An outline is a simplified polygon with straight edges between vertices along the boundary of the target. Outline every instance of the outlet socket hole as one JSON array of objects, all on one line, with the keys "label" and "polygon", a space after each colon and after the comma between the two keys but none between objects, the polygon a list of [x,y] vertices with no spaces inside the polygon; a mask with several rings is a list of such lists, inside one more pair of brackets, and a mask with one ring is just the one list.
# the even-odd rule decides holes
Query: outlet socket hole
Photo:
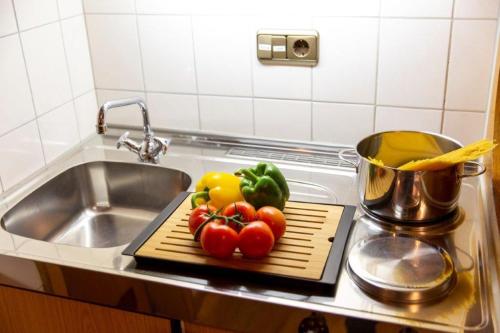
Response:
[{"label": "outlet socket hole", "polygon": [[293,51],[295,55],[296,56],[300,58],[306,57],[309,53],[310,52],[310,48],[309,44],[306,40],[302,39],[299,39],[295,41],[293,45]]}]

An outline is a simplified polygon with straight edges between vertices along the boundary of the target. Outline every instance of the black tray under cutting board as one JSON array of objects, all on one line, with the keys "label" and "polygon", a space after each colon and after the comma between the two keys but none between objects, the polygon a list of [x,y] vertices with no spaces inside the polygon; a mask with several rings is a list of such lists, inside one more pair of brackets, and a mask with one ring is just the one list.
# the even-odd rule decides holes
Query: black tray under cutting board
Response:
[{"label": "black tray under cutting board", "polygon": [[165,269],[172,268],[205,274],[222,274],[255,281],[317,289],[331,293],[336,285],[344,250],[356,208],[351,206],[309,203],[289,201],[283,210],[287,220],[287,228],[285,233],[268,256],[261,259],[246,259],[238,251],[229,259],[218,259],[210,256],[202,250],[200,245],[189,232],[187,224],[191,209],[189,192],[182,192],[160,213],[121,254],[134,256],[138,264],[156,266],[162,262]]}]

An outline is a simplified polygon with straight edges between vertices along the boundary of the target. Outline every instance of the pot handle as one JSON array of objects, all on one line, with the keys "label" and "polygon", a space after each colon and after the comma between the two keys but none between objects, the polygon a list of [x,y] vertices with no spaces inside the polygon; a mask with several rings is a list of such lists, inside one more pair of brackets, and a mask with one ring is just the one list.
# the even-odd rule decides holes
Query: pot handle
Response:
[{"label": "pot handle", "polygon": [[[357,174],[360,161],[358,157],[357,158],[356,150],[353,148],[345,148],[347,149],[343,149],[338,152],[338,155],[341,160],[355,167]],[[347,152],[351,152],[356,156],[357,160],[356,162],[352,161],[352,160],[345,157],[345,155]]]},{"label": "pot handle", "polygon": [[478,176],[484,174],[486,171],[486,166],[482,163],[474,161],[466,161],[465,164],[464,169],[468,168],[467,167],[467,165],[473,165],[474,167],[477,171],[469,173],[465,173],[461,175],[458,175],[459,179],[465,178]]},{"label": "pot handle", "polygon": [[472,270],[475,267],[474,260],[471,255],[466,252],[460,248],[456,246],[456,251],[461,253],[464,258],[466,258],[466,263],[468,264],[463,264],[461,259],[457,257],[457,262],[459,266],[460,267],[456,267],[457,272],[464,272]]}]

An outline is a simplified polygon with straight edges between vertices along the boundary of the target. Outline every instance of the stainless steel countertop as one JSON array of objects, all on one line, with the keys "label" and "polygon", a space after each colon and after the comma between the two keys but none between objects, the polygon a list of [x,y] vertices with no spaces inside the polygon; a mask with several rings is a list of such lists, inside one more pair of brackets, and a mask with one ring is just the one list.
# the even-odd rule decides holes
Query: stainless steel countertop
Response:
[{"label": "stainless steel countertop", "polygon": [[[0,283],[7,285],[148,314],[184,320],[233,330],[253,332],[295,332],[301,320],[313,311],[320,312],[331,322],[345,316],[441,331],[494,331],[499,326],[498,249],[498,231],[492,202],[491,187],[486,176],[479,180],[467,180],[463,185],[460,204],[467,214],[464,222],[449,236],[429,240],[447,248],[463,270],[458,275],[458,285],[447,298],[435,304],[406,306],[382,304],[362,293],[350,279],[343,264],[335,296],[315,295],[301,289],[262,285],[251,281],[234,281],[229,277],[179,272],[168,269],[147,270],[137,266],[133,258],[120,255],[126,245],[110,248],[85,248],[45,242],[21,237],[0,229]],[[232,171],[242,166],[254,164],[254,160],[226,156],[227,147],[253,147],[278,145],[291,151],[312,149],[328,154],[332,148],[327,145],[318,145],[210,136],[210,140],[177,131],[167,133],[157,132],[163,136],[176,135],[167,155],[162,158],[160,166],[183,170],[195,180],[208,170]],[[120,161],[138,164],[133,154],[115,149],[114,143],[121,129],[111,129],[109,137],[93,136],[20,184],[0,195],[0,216],[36,188],[62,171],[79,164],[92,161]],[[357,205],[355,169],[317,166],[285,162],[276,162],[288,178],[303,180],[323,185],[329,189],[291,184],[292,200],[298,200]],[[358,214],[348,245],[349,249],[357,240],[388,233],[366,221]],[[474,267],[466,271],[467,261],[473,259]]]}]

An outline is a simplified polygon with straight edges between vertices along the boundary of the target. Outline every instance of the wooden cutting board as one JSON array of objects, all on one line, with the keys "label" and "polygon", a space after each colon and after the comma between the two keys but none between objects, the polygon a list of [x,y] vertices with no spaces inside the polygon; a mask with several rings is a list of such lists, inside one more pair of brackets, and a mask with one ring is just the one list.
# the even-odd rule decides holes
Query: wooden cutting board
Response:
[{"label": "wooden cutting board", "polygon": [[181,264],[185,267],[200,266],[245,272],[249,276],[255,275],[271,277],[279,282],[302,281],[304,286],[321,287],[333,287],[336,282],[345,245],[356,207],[351,206],[320,204],[288,201],[283,212],[287,220],[286,232],[275,245],[273,250],[267,257],[259,259],[247,259],[237,250],[230,259],[214,259],[202,249],[199,242],[195,242],[188,228],[188,221],[191,210],[191,193],[183,192],[124,250],[122,254],[134,256],[138,262],[160,261],[166,264]]},{"label": "wooden cutting board", "polygon": [[142,234],[143,240],[139,247],[131,243],[132,250],[126,249],[123,254],[133,255],[137,258],[147,258],[192,264],[212,266],[311,280],[320,280],[332,249],[332,240],[335,235],[345,208],[344,206],[295,202],[288,202],[284,210],[287,221],[287,226],[285,234],[275,245],[274,249],[267,257],[260,259],[246,259],[238,250],[230,259],[217,259],[210,256],[202,249],[199,242],[195,242],[188,229],[188,221],[191,210],[190,200],[191,194],[184,196],[183,200],[167,212],[162,212],[155,223],[158,227],[146,237]]}]

